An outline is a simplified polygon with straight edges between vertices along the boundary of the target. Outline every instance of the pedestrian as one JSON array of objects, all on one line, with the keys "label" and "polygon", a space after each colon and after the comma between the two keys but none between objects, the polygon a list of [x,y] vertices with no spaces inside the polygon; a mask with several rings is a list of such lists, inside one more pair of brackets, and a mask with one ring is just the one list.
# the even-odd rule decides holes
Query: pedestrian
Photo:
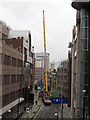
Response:
[{"label": "pedestrian", "polygon": [[35,101],[36,103],[37,106],[37,100]]}]

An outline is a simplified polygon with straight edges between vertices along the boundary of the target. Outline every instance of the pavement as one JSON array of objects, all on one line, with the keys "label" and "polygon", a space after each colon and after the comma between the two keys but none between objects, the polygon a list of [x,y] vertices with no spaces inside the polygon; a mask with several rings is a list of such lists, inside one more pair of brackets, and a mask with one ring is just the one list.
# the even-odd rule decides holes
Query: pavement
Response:
[{"label": "pavement", "polygon": [[23,118],[33,118],[42,105],[42,99],[40,98],[37,103],[38,104],[35,103],[32,107],[28,113],[27,112]]},{"label": "pavement", "polygon": [[[37,99],[39,98],[35,95],[34,102],[33,106],[32,104],[28,111],[24,111],[22,115],[21,114],[20,118],[33,118],[36,114],[42,105],[42,98]],[[36,102],[37,100],[37,104]]]},{"label": "pavement", "polygon": [[71,108],[66,105],[68,104],[63,104],[63,118],[71,118]]}]

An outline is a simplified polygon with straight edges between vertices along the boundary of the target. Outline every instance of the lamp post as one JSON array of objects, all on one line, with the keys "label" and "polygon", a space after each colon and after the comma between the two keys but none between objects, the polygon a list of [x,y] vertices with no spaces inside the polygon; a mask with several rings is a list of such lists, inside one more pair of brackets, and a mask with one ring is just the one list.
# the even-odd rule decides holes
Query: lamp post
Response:
[{"label": "lamp post", "polygon": [[83,120],[85,119],[85,96],[84,96],[86,92],[86,90],[81,91],[83,92]]},{"label": "lamp post", "polygon": [[58,113],[53,114],[57,117],[57,120],[58,120]]},{"label": "lamp post", "polygon": [[[10,108],[7,112],[9,113],[10,116],[11,110]],[[9,115],[8,117],[10,117]]]},{"label": "lamp post", "polygon": [[63,118],[63,102],[62,98],[63,100],[62,93],[63,83],[61,81],[61,109],[62,113],[61,111],[62,115],[62,120]]},{"label": "lamp post", "polygon": [[61,119],[63,119],[63,84],[64,76],[64,72],[63,65],[61,65],[62,67],[62,74],[61,87],[61,109],[62,113],[61,111],[62,115]]},{"label": "lamp post", "polygon": [[0,114],[0,120],[2,120],[2,116]]}]

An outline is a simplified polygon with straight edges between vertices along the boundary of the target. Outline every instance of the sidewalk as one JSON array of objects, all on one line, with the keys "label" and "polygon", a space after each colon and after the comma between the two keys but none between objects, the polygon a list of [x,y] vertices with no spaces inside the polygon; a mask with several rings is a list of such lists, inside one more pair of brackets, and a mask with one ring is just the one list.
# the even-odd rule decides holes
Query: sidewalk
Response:
[{"label": "sidewalk", "polygon": [[[34,105],[32,105],[32,106],[28,113],[24,112],[22,116],[19,118],[33,118],[34,116],[40,108],[42,104],[42,99],[40,97],[37,103],[37,106],[34,100]],[[35,98],[35,100],[36,100],[36,99]]]},{"label": "sidewalk", "polygon": [[71,108],[66,105],[68,104],[63,104],[63,118],[71,118]]}]

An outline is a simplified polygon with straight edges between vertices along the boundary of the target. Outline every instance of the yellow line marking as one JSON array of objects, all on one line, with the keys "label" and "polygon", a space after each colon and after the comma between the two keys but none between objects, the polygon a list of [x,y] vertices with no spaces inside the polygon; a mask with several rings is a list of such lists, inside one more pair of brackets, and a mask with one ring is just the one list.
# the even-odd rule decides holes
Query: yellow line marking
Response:
[{"label": "yellow line marking", "polygon": [[60,118],[60,111],[59,113],[59,120]]},{"label": "yellow line marking", "polygon": [[41,107],[39,110],[38,110],[36,114],[32,120],[34,120],[42,108],[43,107],[43,103]]}]

